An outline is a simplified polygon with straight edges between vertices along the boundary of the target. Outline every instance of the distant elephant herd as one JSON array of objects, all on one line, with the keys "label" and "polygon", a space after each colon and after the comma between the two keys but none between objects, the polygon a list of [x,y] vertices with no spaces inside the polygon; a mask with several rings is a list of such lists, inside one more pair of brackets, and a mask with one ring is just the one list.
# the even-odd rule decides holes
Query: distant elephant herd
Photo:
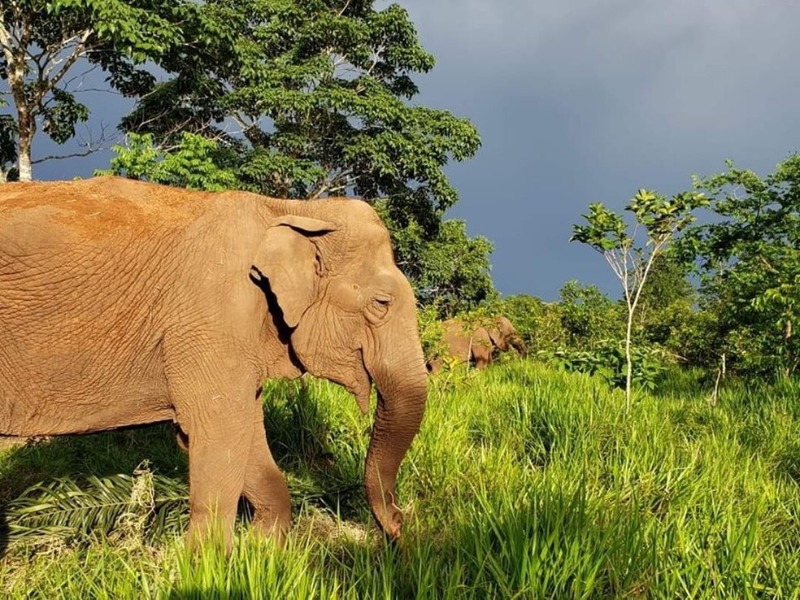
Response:
[{"label": "distant elephant herd", "polygon": [[515,349],[522,357],[526,356],[526,348],[513,325],[508,318],[501,316],[494,319],[491,323],[483,324],[479,323],[471,324],[463,319],[457,318],[447,320],[443,323],[442,348],[441,355],[434,358],[428,362],[428,368],[434,374],[440,371],[446,360],[453,364],[467,363],[472,364],[479,369],[484,369],[490,364],[497,353]]},{"label": "distant elephant herd", "polygon": [[[78,434],[171,420],[189,456],[189,544],[220,530],[229,548],[238,504],[243,496],[253,509],[253,528],[280,539],[290,526],[290,498],[286,481],[270,452],[260,393],[265,378],[299,378],[304,372],[333,381],[352,393],[363,413],[369,411],[372,386],[378,390],[364,472],[365,495],[377,524],[391,540],[400,537],[402,516],[395,484],[399,467],[420,426],[427,399],[428,373],[419,337],[413,289],[394,261],[389,233],[372,207],[350,198],[309,201],[278,200],[244,192],[205,193],[110,177],[67,182],[6,183],[0,186],[0,437]],[[455,360],[472,361],[481,369],[491,362],[494,350],[524,349],[509,320],[501,318],[492,326],[469,330],[456,320],[445,323],[444,343]],[[442,365],[440,360],[427,366],[436,372]]]}]

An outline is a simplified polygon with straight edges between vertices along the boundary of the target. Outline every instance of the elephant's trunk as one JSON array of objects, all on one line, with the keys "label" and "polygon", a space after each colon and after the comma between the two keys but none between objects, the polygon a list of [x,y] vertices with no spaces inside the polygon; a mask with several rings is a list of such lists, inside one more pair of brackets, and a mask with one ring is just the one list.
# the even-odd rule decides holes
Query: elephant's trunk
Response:
[{"label": "elephant's trunk", "polygon": [[402,516],[398,503],[395,487],[398,469],[421,424],[427,398],[427,374],[421,351],[410,364],[396,365],[386,368],[386,364],[371,370],[378,390],[378,403],[366,460],[365,475],[366,495],[375,519],[389,538],[399,539]]},{"label": "elephant's trunk", "polygon": [[513,335],[509,340],[510,344],[516,349],[520,356],[524,358],[527,357],[527,348],[523,340],[517,335]]}]

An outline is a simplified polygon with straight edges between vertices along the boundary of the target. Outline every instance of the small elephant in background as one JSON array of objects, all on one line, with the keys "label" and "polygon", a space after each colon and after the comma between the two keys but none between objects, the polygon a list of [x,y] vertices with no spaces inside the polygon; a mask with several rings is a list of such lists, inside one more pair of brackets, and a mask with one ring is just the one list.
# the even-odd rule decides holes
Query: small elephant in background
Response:
[{"label": "small elephant in background", "polygon": [[[442,323],[444,331],[442,340],[444,345],[444,356],[449,356],[459,363],[472,361],[478,369],[483,369],[491,363],[495,349],[503,352],[508,351],[511,346],[523,357],[527,354],[524,343],[511,322],[504,315],[495,319],[493,326],[471,326],[458,318],[450,319]],[[441,368],[443,360],[440,356],[430,361],[428,366],[432,373],[437,373]]]}]

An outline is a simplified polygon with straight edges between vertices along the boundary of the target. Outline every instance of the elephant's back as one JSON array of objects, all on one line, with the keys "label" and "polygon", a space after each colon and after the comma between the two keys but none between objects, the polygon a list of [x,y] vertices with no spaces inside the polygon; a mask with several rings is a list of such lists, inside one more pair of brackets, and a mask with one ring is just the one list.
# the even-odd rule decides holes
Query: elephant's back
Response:
[{"label": "elephant's back", "polygon": [[14,227],[21,234],[24,228],[59,230],[65,235],[71,232],[83,239],[112,236],[121,229],[146,235],[150,229],[161,229],[170,225],[179,227],[193,221],[206,210],[208,194],[116,177],[98,177],[90,179],[74,181],[9,183],[0,187],[0,227],[5,226],[7,235],[9,227]]},{"label": "elephant's back", "polygon": [[[186,254],[183,233],[203,211],[202,203],[195,209],[185,199],[188,194],[181,190],[112,177],[102,177],[83,181],[20,183],[0,185],[0,322],[0,344],[7,343],[9,338],[33,340],[47,347],[50,337],[62,338],[72,332],[77,340],[79,330],[88,329],[93,322],[109,327],[151,318],[180,269],[181,261]],[[148,306],[149,314],[136,312]],[[136,305],[126,301],[135,297]]]}]

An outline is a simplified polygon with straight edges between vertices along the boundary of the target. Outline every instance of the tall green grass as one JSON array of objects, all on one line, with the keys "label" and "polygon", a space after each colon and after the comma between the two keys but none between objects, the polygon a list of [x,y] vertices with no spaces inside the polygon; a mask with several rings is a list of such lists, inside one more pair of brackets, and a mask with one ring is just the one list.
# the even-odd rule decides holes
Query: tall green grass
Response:
[{"label": "tall green grass", "polygon": [[[749,598],[800,598],[800,383],[788,379],[773,386],[729,384],[713,408],[708,402],[709,392],[683,380],[665,384],[656,395],[643,395],[626,414],[624,395],[587,376],[555,372],[531,362],[511,362],[480,373],[446,373],[433,380],[424,426],[401,470],[399,486],[407,520],[400,545],[387,545],[376,532],[360,487],[370,419],[361,416],[351,396],[324,382],[270,384],[265,392],[265,411],[271,448],[290,479],[296,525],[283,549],[253,537],[241,522],[232,554],[227,557],[211,544],[197,555],[184,552],[181,533],[185,522],[185,456],[175,447],[170,427],[157,427],[41,442],[0,454],[0,500],[10,505],[6,517],[15,534],[0,561],[0,593],[8,597],[189,598]],[[89,520],[78,510],[75,518],[45,491],[23,493],[30,484],[70,475],[71,497],[80,509],[96,507],[103,476],[122,486],[121,518],[101,509]],[[149,502],[125,503],[124,496],[140,494],[150,481]],[[114,474],[132,475],[145,458],[149,467],[126,479]],[[121,499],[103,495],[110,507]]]}]

